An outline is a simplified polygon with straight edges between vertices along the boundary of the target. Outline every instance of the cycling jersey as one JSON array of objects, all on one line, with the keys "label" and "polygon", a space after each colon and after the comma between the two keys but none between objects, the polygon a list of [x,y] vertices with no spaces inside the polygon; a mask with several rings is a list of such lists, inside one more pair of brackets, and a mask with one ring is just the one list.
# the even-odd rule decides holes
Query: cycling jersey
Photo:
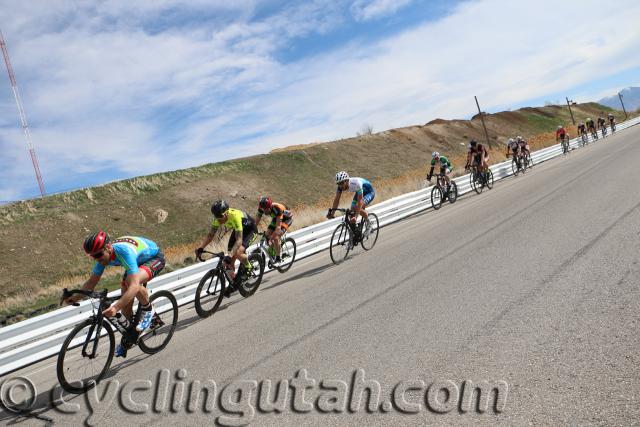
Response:
[{"label": "cycling jersey", "polygon": [[[115,266],[121,266],[125,268],[125,274],[134,274],[138,272],[141,265],[155,257],[160,253],[158,245],[154,242],[143,237],[128,236],[124,236],[113,240],[112,244],[113,252],[108,265]],[[104,272],[105,268],[102,264],[96,263],[92,271],[93,274],[100,276]]]},{"label": "cycling jersey", "polygon": [[599,118],[598,121],[599,126],[604,126],[602,125],[606,124],[606,120],[603,118]]},{"label": "cycling jersey", "polygon": [[[363,178],[353,177],[349,179],[349,186],[347,191],[356,193],[355,196],[362,195],[374,192],[372,184],[367,180]],[[338,194],[344,192],[339,186],[337,189]]]},{"label": "cycling jersey", "polygon": [[579,132],[584,132],[585,130],[585,125],[579,125],[577,128]]},{"label": "cycling jersey", "polygon": [[[274,221],[278,219],[282,221],[286,221],[292,218],[292,212],[284,204],[276,203],[272,203],[269,215],[271,216]],[[265,212],[262,208],[258,208],[258,215],[261,216],[265,214]]]},{"label": "cycling jersey", "polygon": [[223,226],[231,230],[238,231],[243,231],[243,229],[249,226],[253,229],[254,222],[245,212],[237,209],[230,208],[227,212],[228,217],[224,224],[221,224],[217,218],[213,218],[212,227],[217,228]]},{"label": "cycling jersey", "polygon": [[563,128],[556,130],[556,137],[561,136],[567,135],[566,134],[566,130]]},{"label": "cycling jersey", "polygon": [[593,121],[590,121],[586,122],[586,124],[588,128],[592,128],[595,127],[595,123]]},{"label": "cycling jersey", "polygon": [[440,156],[439,159],[439,163],[436,159],[432,159],[431,164],[433,168],[438,162],[440,166],[442,168],[448,169],[452,169],[452,164],[448,159],[448,158],[444,156]]}]

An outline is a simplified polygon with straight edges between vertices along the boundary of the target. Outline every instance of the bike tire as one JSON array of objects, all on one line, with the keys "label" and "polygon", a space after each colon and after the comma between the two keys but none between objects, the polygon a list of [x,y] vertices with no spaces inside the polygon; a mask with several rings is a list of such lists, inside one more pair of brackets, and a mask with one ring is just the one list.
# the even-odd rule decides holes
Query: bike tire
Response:
[{"label": "bike tire", "polygon": [[[342,223],[337,226],[332,235],[330,246],[330,256],[334,264],[339,264],[345,260],[352,248],[353,242],[353,236],[351,231],[345,223]],[[339,248],[344,248],[344,254],[339,253]]]},{"label": "bike tire", "polygon": [[[295,260],[296,252],[296,243],[294,239],[288,236],[283,242],[281,246],[281,264],[277,268],[278,272],[284,273],[290,269]],[[287,256],[291,260],[284,265],[285,256],[285,251],[288,251]]]},{"label": "bike tire", "polygon": [[483,186],[479,181],[478,175],[477,172],[472,172],[470,177],[471,185],[473,189],[477,194],[481,194],[483,190]]},{"label": "bike tire", "polygon": [[486,180],[486,185],[488,189],[492,189],[493,187],[494,182],[493,179],[493,174],[491,170],[492,169],[488,169],[488,176]]},{"label": "bike tire", "polygon": [[369,221],[371,225],[371,231],[367,237],[361,240],[361,244],[364,250],[368,250],[372,249],[377,241],[379,232],[379,220],[377,215],[373,213],[368,213]]},{"label": "bike tire", "polygon": [[431,195],[431,200],[432,206],[434,210],[438,210],[441,206],[442,204],[443,194],[442,189],[438,186],[437,185],[432,188]]},{"label": "bike tire", "polygon": [[[152,304],[156,301],[162,298],[167,298],[166,302],[162,301],[162,304],[156,303],[155,310],[161,307],[168,304],[168,310],[164,310],[161,314],[156,311],[152,325],[148,330],[142,332],[137,344],[143,352],[149,354],[154,354],[164,349],[171,339],[177,326],[178,316],[178,305],[175,297],[170,291],[162,290],[154,293],[149,299]],[[151,339],[161,338],[154,341],[155,345],[150,344]],[[164,334],[162,337],[160,334]]]},{"label": "bike tire", "polygon": [[511,163],[512,171],[514,176],[517,176],[519,173],[520,169],[518,164],[517,159],[513,158]]},{"label": "bike tire", "polygon": [[458,197],[458,192],[457,185],[455,181],[451,180],[451,185],[450,190],[448,195],[448,199],[450,203],[451,204],[455,203]]},{"label": "bike tire", "polygon": [[[197,313],[202,318],[206,318],[214,314],[219,307],[224,297],[225,281],[224,274],[220,274],[215,268],[207,272],[201,279],[196,290],[194,305]],[[214,305],[209,306],[210,302]],[[213,284],[213,290],[210,288]]]},{"label": "bike tire", "polygon": [[[65,364],[65,358],[71,349],[83,346],[85,340],[72,344],[72,342],[81,331],[86,328],[96,324],[93,319],[88,319],[83,322],[75,326],[67,336],[58,355],[56,370],[59,383],[64,390],[70,393],[78,394],[83,393],[91,389],[104,378],[108,371],[112,362],[115,348],[115,337],[111,326],[105,318],[102,322],[102,328],[107,331],[107,336],[109,345],[107,349],[108,353],[105,364],[99,374],[92,378],[79,381],[69,381],[66,371],[71,370],[75,372],[86,371],[77,369],[79,362],[76,360],[70,361],[75,357],[69,354],[69,360]],[[92,343],[97,338],[98,344],[103,337],[96,337],[91,339]],[[91,333],[95,335],[95,329],[90,329]]]},{"label": "bike tire", "polygon": [[243,297],[246,298],[252,296],[256,292],[260,285],[263,277],[265,265],[265,261],[262,255],[254,252],[248,256],[248,261],[252,264],[253,268],[250,278],[245,281],[240,281],[238,277],[234,286]]}]

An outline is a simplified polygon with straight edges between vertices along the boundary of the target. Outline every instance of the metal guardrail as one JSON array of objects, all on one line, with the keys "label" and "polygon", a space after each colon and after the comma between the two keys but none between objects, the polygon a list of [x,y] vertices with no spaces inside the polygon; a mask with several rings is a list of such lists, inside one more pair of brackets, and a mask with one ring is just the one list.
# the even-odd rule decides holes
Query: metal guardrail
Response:
[{"label": "metal guardrail", "polygon": [[[69,330],[77,323],[87,318],[93,309],[90,301],[82,301],[79,306],[68,306],[0,329],[0,376],[29,365],[57,354]],[[202,275],[218,260],[213,259],[162,275],[150,281],[147,287],[151,294],[160,290],[170,290],[176,298],[180,307],[194,301],[196,288]],[[369,210],[378,215],[381,227],[426,210],[431,209],[430,194],[432,186],[392,198],[372,206]],[[296,239],[298,253],[295,260],[302,259],[322,251],[329,247],[331,235],[335,227],[342,219],[336,218],[289,233],[289,237]],[[560,143],[552,146],[532,153],[532,161],[536,164],[563,154]],[[491,166],[495,181],[511,175],[511,160]],[[468,174],[455,179],[460,196],[472,190]],[[617,132],[640,123],[640,117],[617,124]],[[580,148],[579,138],[575,138],[570,141],[570,148]],[[120,290],[109,293],[110,296],[119,294]],[[589,135],[589,143],[594,141]]]}]

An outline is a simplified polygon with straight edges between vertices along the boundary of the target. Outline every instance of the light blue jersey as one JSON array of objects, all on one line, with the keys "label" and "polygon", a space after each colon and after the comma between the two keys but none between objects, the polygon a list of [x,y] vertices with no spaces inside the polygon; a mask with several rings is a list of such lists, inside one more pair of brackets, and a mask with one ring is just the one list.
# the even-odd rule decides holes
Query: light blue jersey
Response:
[{"label": "light blue jersey", "polygon": [[[139,272],[139,266],[157,255],[159,251],[158,245],[154,242],[143,237],[125,236],[113,240],[112,245],[114,252],[109,263],[110,266],[120,266],[124,267],[126,274],[133,274]],[[105,266],[99,263],[96,263],[91,273],[100,276],[104,272]]]}]

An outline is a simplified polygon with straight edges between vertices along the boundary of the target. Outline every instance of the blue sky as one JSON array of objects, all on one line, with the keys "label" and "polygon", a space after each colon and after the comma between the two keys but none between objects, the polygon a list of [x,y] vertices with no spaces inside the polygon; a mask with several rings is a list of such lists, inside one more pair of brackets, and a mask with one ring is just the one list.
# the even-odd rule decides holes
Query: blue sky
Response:
[{"label": "blue sky", "polygon": [[[640,30],[637,24],[640,3],[634,0],[613,1],[596,20],[575,20],[576,10],[598,10],[603,4],[595,1],[501,0],[436,1],[416,0],[312,0],[308,1],[202,0],[107,0],[91,2],[60,0],[31,0],[27,2],[0,0],[0,27],[6,40],[48,193],[58,192],[135,176],[193,166],[265,152],[280,146],[332,140],[354,136],[367,124],[376,131],[424,123],[435,118],[468,118],[476,112],[473,96],[477,95],[484,110],[491,112],[564,100],[565,95],[579,102],[601,99],[627,86],[640,85]],[[19,200],[39,195],[4,64],[0,64],[0,200]]]}]

